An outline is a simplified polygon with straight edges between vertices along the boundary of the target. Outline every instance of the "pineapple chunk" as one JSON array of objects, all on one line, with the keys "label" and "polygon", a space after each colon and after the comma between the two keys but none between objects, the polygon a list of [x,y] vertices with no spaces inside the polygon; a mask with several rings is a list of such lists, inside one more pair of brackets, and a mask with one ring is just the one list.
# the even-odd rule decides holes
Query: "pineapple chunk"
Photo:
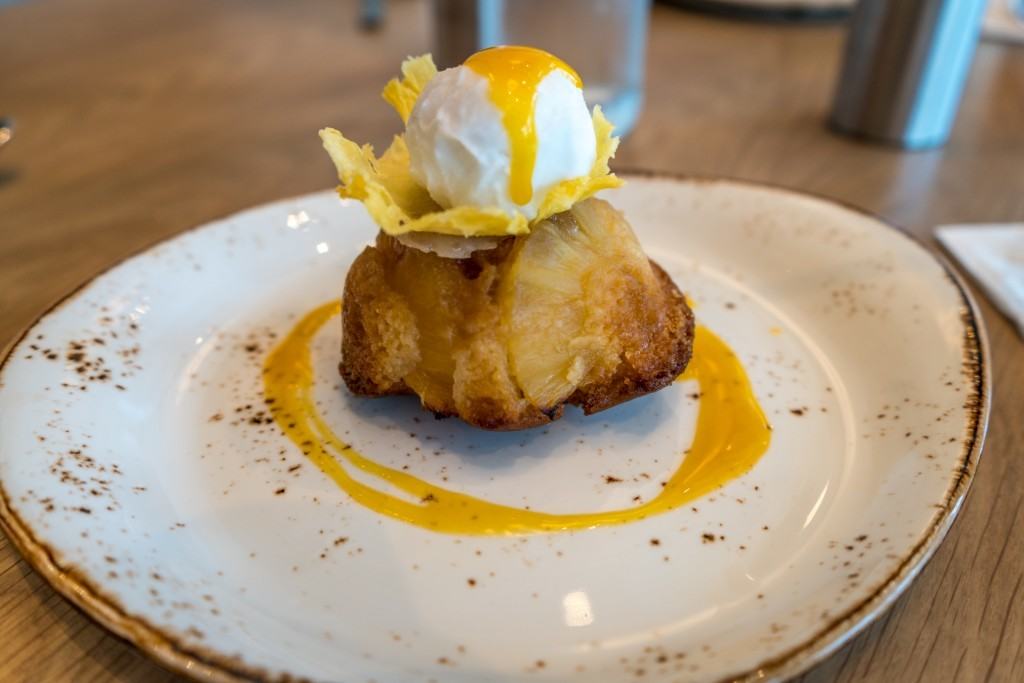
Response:
[{"label": "pineapple chunk", "polygon": [[588,200],[536,226],[529,237],[518,241],[500,294],[514,375],[528,400],[545,410],[564,401],[582,384],[606,381],[617,368],[624,345],[615,331],[626,321],[615,320],[620,315],[631,317],[631,311],[622,311],[616,300],[630,289],[640,288],[656,296],[661,293],[648,261],[623,216],[603,200]]}]

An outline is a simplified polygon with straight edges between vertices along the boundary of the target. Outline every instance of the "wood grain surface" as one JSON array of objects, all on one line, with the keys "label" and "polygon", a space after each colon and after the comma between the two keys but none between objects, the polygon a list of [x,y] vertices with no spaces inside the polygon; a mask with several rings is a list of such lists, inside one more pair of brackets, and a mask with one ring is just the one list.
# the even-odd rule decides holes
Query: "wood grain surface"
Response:
[{"label": "wood grain surface", "polygon": [[[102,269],[153,241],[242,208],[332,185],[333,171],[315,136],[319,126],[333,125],[354,139],[385,145],[399,124],[377,93],[404,56],[430,50],[429,6],[424,2],[393,0],[380,32],[359,32],[355,2],[240,0],[90,0],[32,0],[0,9],[0,114],[16,118],[15,140],[0,152],[0,342],[5,342],[55,299]],[[953,138],[943,150],[912,154],[861,143],[830,133],[824,125],[842,45],[842,27],[752,24],[658,8],[654,9],[649,48],[647,103],[638,127],[621,149],[617,167],[736,177],[769,182],[821,194],[880,214],[935,248],[932,227],[943,222],[1024,221],[1024,48],[991,44],[980,46]],[[1024,681],[1024,355],[1021,342],[1006,319],[981,299],[993,349],[994,391],[989,437],[971,493],[954,529],[920,577],[891,610],[848,645],[804,677],[802,681]],[[0,680],[153,681],[177,679],[99,628],[50,589],[0,535]]]}]

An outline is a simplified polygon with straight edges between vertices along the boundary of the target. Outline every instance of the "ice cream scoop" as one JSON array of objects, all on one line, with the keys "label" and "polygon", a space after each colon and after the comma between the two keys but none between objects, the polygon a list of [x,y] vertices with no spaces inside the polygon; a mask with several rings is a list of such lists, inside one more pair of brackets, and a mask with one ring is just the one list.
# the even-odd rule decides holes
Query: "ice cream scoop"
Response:
[{"label": "ice cream scoop", "polygon": [[[534,224],[602,191],[622,184],[608,167],[618,145],[612,126],[597,107],[588,115],[578,75],[566,64],[548,53],[530,47],[498,47],[478,52],[459,67],[439,74],[429,54],[405,60],[401,77],[390,80],[381,94],[406,124],[406,131],[394,138],[389,148],[379,157],[369,145],[358,145],[330,127],[320,131],[322,141],[338,171],[340,197],[360,200],[383,232],[394,237],[417,233],[415,248],[453,257],[454,238],[492,238],[528,234]],[[460,253],[477,246],[467,243],[457,247]]]},{"label": "ice cream scoop", "polygon": [[596,161],[595,129],[581,90],[582,84],[577,74],[561,60],[537,48],[512,46],[487,49],[470,57],[463,65],[440,72],[426,85],[407,121],[405,139],[408,146],[412,176],[443,209],[457,206],[494,207],[509,213],[518,212],[532,222],[549,190],[561,182],[587,176]]}]

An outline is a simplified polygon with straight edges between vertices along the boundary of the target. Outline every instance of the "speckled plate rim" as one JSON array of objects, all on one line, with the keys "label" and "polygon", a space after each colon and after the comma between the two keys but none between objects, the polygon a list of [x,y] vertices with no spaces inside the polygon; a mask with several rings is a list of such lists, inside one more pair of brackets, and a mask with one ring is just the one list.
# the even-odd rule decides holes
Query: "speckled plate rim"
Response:
[{"label": "speckled plate rim", "polygon": [[[862,600],[826,624],[807,640],[747,670],[726,677],[723,682],[781,680],[803,673],[849,642],[890,607],[927,564],[950,529],[963,504],[978,465],[988,425],[991,399],[991,377],[989,340],[976,302],[961,276],[944,256],[928,249],[909,234],[872,213],[835,199],[773,184],[719,176],[697,176],[641,169],[624,169],[618,175],[677,182],[739,185],[823,202],[860,214],[900,235],[934,259],[960,294],[964,344],[963,370],[969,377],[974,390],[967,400],[968,415],[967,434],[954,476],[941,505],[942,511],[904,556],[895,571],[867,592]],[[59,593],[102,627],[130,643],[165,668],[203,681],[302,681],[287,674],[275,677],[265,670],[245,664],[241,659],[203,648],[189,647],[140,616],[127,613],[113,595],[109,595],[73,566],[62,564],[54,552],[35,537],[30,527],[16,514],[0,479],[0,527],[29,564]],[[101,270],[50,305],[6,345],[0,355],[0,387],[8,360],[28,335],[40,323],[77,298],[95,279],[167,242],[207,227],[214,219],[140,248]],[[226,215],[224,219],[257,210],[266,203]],[[266,204],[289,200],[284,198]]]}]

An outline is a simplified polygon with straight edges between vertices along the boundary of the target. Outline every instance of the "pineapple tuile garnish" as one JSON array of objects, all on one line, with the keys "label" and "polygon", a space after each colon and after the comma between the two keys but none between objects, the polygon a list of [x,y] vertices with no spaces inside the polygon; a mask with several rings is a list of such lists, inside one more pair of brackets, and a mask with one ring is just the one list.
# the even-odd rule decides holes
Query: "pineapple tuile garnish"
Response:
[{"label": "pineapple tuile garnish", "polygon": [[393,78],[386,84],[381,96],[394,108],[401,118],[403,123],[407,122],[417,99],[428,83],[439,73],[429,53],[418,57],[409,57],[401,64],[402,79]]},{"label": "pineapple tuile garnish", "polygon": [[[589,175],[560,182],[550,189],[541,204],[537,217],[530,223],[520,212],[509,213],[497,207],[458,206],[446,209],[438,205],[411,175],[408,149],[402,135],[396,135],[390,147],[378,159],[371,145],[358,146],[333,128],[322,129],[319,133],[324,146],[337,170],[340,183],[337,190],[340,197],[360,200],[383,232],[395,236],[416,232],[436,233],[466,237],[520,235],[529,233],[532,226],[555,214],[569,209],[576,203],[603,190],[620,186],[623,181],[610,172],[609,162],[617,150],[619,139],[612,135],[613,126],[604,116],[599,106],[594,106],[592,117],[596,141],[596,158]],[[402,67],[402,79],[392,79],[383,90],[382,96],[406,122],[421,92],[438,72],[430,54],[404,60]]]}]

